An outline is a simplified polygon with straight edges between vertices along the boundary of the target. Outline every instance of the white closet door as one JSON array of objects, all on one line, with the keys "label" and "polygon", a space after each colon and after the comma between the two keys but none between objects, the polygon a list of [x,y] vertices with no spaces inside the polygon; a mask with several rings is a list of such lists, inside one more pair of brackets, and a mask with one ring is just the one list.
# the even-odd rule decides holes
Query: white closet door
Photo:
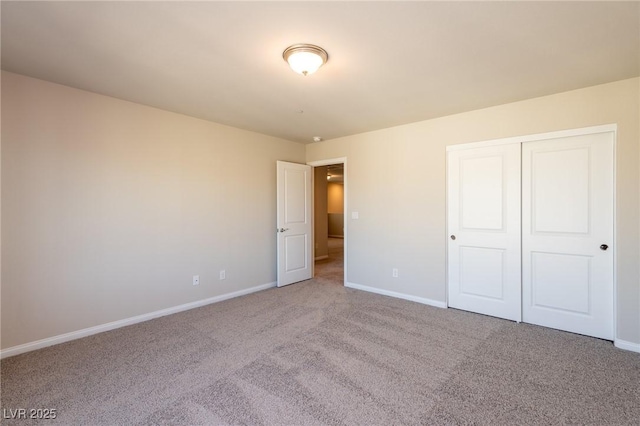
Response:
[{"label": "white closet door", "polygon": [[522,190],[523,252],[523,321],[544,326],[612,340],[613,334],[613,132],[608,132],[527,143],[523,143],[522,166],[523,186]]},{"label": "white closet door", "polygon": [[520,161],[520,143],[448,152],[448,305],[452,307],[517,321],[521,321],[521,262]]}]

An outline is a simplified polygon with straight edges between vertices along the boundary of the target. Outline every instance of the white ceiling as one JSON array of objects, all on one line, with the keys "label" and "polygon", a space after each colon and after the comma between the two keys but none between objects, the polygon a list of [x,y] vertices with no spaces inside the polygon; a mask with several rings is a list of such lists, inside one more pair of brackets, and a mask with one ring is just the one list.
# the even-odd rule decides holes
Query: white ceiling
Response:
[{"label": "white ceiling", "polygon": [[[632,77],[640,75],[640,2],[239,2],[1,2],[2,68],[13,72],[299,142],[310,143],[314,135],[329,139]],[[320,45],[329,52],[329,62],[312,76],[304,77],[291,71],[280,55],[286,47],[299,42]]]}]

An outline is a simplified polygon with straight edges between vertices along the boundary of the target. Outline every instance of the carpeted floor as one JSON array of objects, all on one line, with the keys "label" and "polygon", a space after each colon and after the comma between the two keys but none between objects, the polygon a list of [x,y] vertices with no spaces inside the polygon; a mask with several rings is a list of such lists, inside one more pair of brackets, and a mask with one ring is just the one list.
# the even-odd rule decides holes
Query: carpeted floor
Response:
[{"label": "carpeted floor", "polygon": [[315,261],[314,280],[320,283],[326,284],[343,285],[344,281],[344,240],[339,238],[328,238],[328,258],[326,259]]},{"label": "carpeted floor", "polygon": [[3,424],[28,425],[30,420],[6,420],[10,408],[56,408],[58,418],[46,424],[93,425],[167,424],[176,425],[309,425],[332,424],[384,425],[395,424],[592,424],[637,425],[640,418],[640,355],[616,349],[610,342],[450,309],[440,309],[342,287],[341,251],[316,267],[317,277],[309,281],[265,291],[2,360],[1,365]]}]

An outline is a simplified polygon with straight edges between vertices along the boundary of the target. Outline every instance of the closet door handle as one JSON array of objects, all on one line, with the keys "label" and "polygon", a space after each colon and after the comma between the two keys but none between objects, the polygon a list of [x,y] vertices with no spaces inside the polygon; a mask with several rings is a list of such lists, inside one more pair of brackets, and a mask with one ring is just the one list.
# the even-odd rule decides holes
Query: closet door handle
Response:
[{"label": "closet door handle", "polygon": [[606,244],[602,244],[601,246],[600,244],[600,249],[604,251],[606,251],[608,249],[608,245]]},{"label": "closet door handle", "polygon": [[450,236],[451,240],[456,240],[456,236],[454,235],[452,235]]}]

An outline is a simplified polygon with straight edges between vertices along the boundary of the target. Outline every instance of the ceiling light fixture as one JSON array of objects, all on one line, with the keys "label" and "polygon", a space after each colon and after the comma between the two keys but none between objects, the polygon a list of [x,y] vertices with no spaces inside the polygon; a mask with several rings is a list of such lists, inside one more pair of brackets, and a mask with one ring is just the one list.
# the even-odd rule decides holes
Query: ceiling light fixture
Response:
[{"label": "ceiling light fixture", "polygon": [[284,60],[287,61],[292,70],[305,76],[312,74],[328,61],[328,53],[323,49],[321,47],[309,44],[297,44],[291,46],[284,50],[283,55]]},{"label": "ceiling light fixture", "polygon": [[329,174],[327,176],[327,180],[330,180],[332,176]]}]

